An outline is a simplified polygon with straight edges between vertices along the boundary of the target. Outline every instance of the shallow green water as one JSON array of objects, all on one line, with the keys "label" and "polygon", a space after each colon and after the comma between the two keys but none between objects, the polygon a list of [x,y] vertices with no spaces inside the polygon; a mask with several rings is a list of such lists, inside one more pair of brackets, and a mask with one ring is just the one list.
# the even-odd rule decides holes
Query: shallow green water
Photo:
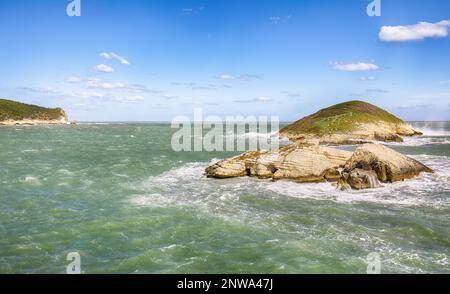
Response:
[{"label": "shallow green water", "polygon": [[450,123],[414,123],[417,127],[426,130],[426,136],[407,140],[404,145],[390,144],[392,148],[418,159],[436,170],[436,174],[422,176],[413,180],[363,192],[342,192],[327,184],[311,184],[303,185],[287,182],[274,182],[245,178],[220,181],[204,178],[204,169],[210,162],[232,155],[228,153],[187,152],[175,154],[170,147],[171,130],[167,124],[91,124],[72,126],[34,127],[0,127],[0,273],[64,273],[67,265],[66,256],[68,252],[79,251],[83,273],[366,273],[366,256],[372,252],[380,253],[382,273],[450,273],[448,257],[450,253]]}]

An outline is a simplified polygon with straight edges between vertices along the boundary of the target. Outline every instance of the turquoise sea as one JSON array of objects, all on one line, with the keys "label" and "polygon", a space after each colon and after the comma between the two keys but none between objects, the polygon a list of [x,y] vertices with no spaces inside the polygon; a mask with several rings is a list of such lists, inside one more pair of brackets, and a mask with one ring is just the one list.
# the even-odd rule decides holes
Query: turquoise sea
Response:
[{"label": "turquoise sea", "polygon": [[380,254],[381,273],[450,273],[450,122],[413,122],[413,126],[424,131],[425,137],[408,138],[404,144],[388,144],[394,149],[417,159],[436,170],[436,174],[424,174],[415,179],[365,191],[338,191],[330,184],[301,184],[244,178],[225,180],[206,179],[203,171],[210,163],[234,154],[199,152],[173,152],[170,145],[172,131],[169,124],[91,123],[68,126],[0,127],[0,273],[66,273],[66,257],[69,252],[80,252],[82,273],[365,273],[367,268],[366,257],[371,251]]}]

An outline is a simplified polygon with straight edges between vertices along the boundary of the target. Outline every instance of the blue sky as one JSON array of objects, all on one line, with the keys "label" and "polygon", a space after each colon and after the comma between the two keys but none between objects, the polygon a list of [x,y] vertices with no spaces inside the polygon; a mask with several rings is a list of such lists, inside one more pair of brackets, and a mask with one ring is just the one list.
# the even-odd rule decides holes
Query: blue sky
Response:
[{"label": "blue sky", "polygon": [[283,121],[294,120],[329,105],[348,100],[364,100],[389,110],[407,120],[450,120],[450,0],[381,0],[381,17],[369,17],[366,12],[367,0],[213,0],[207,1],[127,0],[81,0],[81,17],[69,17],[66,13],[67,0],[1,0],[0,5],[0,97],[52,107],[61,106],[68,112],[71,119],[80,121],[169,121],[177,115],[192,116],[194,107],[202,107],[206,115],[278,115]]}]

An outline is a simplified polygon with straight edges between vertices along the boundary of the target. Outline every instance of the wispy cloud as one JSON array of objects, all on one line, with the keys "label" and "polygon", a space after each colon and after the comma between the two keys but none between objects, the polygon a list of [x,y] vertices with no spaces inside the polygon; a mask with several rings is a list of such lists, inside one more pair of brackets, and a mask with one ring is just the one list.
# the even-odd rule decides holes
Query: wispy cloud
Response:
[{"label": "wispy cloud", "polygon": [[236,100],[233,102],[240,103],[255,103],[264,102],[268,102],[273,101],[270,98],[262,96],[263,97],[259,97],[252,99],[248,99]]},{"label": "wispy cloud", "polygon": [[376,79],[376,78],[372,76],[367,76],[369,77],[360,77],[359,80],[362,81],[375,81]]},{"label": "wispy cloud", "polygon": [[100,57],[110,60],[116,60],[120,62],[121,64],[126,65],[130,65],[130,63],[126,58],[119,55],[113,52],[104,52],[100,54]]},{"label": "wispy cloud", "polygon": [[424,22],[420,22],[416,24],[412,25],[396,26],[382,26],[379,35],[380,40],[387,42],[397,42],[414,41],[423,40],[427,38],[440,38],[448,36],[448,29],[450,26],[450,20],[445,20],[438,22],[434,23]]},{"label": "wispy cloud", "polygon": [[110,66],[104,64],[100,64],[96,66],[95,65],[94,69],[96,72],[109,73],[114,72],[114,69]]},{"label": "wispy cloud", "polygon": [[87,99],[93,101],[113,102],[128,103],[135,103],[140,102],[145,100],[144,96],[140,95],[120,95],[108,93],[102,93],[94,91],[82,91],[80,92],[76,92],[68,94],[67,96],[75,98]]},{"label": "wispy cloud", "polygon": [[139,95],[134,95],[134,96],[116,97],[115,101],[122,102],[135,103],[144,101],[146,99],[143,96]]},{"label": "wispy cloud", "polygon": [[269,21],[274,24],[285,23],[289,22],[289,21],[292,17],[292,15],[288,15],[284,16],[271,16],[269,17]]},{"label": "wispy cloud", "polygon": [[219,89],[227,89],[232,88],[228,85],[220,84],[208,84],[204,85],[198,84],[194,82],[190,82],[192,83],[186,83],[185,86],[193,90],[194,90],[215,91]]},{"label": "wispy cloud", "polygon": [[362,62],[358,63],[348,63],[336,62],[332,62],[331,64],[333,69],[335,70],[342,71],[348,71],[352,72],[357,71],[369,71],[378,70],[379,66],[373,63],[366,63]]},{"label": "wispy cloud", "polygon": [[59,92],[55,89],[52,87],[23,87],[19,89],[21,89],[30,92],[38,93],[53,94],[58,94]]},{"label": "wispy cloud", "polygon": [[388,91],[383,89],[379,89],[373,88],[375,89],[366,89],[366,92],[373,93],[387,93]]},{"label": "wispy cloud", "polygon": [[261,79],[260,78],[258,75],[250,74],[240,74],[236,75],[228,74],[221,74],[219,77],[219,79],[226,81],[240,80],[241,81],[249,81],[257,79]]},{"label": "wispy cloud", "polygon": [[178,96],[166,94],[164,94],[159,97],[163,98],[167,100],[170,100],[178,98]]},{"label": "wispy cloud", "polygon": [[104,98],[106,94],[93,91],[83,91],[81,92],[76,92],[69,94],[69,96],[79,98],[86,98],[84,99],[91,98]]},{"label": "wispy cloud", "polygon": [[72,76],[68,78],[67,77],[66,82],[71,83],[80,83],[84,80],[82,78],[74,76]]},{"label": "wispy cloud", "polygon": [[95,89],[116,90],[123,90],[141,92],[146,92],[150,91],[144,86],[139,84],[131,84],[127,82],[112,82],[106,81],[96,78],[87,78],[86,80],[85,78],[86,85],[88,88]]},{"label": "wispy cloud", "polygon": [[205,8],[204,6],[198,6],[200,7],[195,7],[183,8],[182,11],[182,15],[193,15],[201,13]]},{"label": "wispy cloud", "polygon": [[301,97],[301,94],[296,92],[284,91],[280,92],[285,96],[291,98],[297,98]]}]

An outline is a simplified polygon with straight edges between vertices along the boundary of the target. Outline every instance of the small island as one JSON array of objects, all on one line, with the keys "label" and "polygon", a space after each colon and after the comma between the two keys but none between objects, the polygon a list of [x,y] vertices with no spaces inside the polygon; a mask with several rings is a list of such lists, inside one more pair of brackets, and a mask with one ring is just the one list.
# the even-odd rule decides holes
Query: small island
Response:
[{"label": "small island", "polygon": [[26,125],[69,124],[69,120],[67,115],[63,109],[59,108],[46,108],[34,105],[26,104],[10,100],[0,99],[0,125],[4,125],[8,126],[15,125]]},{"label": "small island", "polygon": [[288,138],[294,141],[303,140],[309,141],[318,140],[320,144],[325,144],[342,145],[367,143],[372,141],[399,142],[403,142],[403,136],[411,136],[422,135],[422,133],[414,129],[397,117],[378,107],[362,101],[349,101],[323,109],[311,115],[301,119],[288,126],[280,130],[280,135]]},{"label": "small island", "polygon": [[[292,140],[292,144],[283,147],[275,151],[249,151],[238,156],[223,160],[206,168],[207,177],[221,179],[248,176],[260,178],[277,180],[286,179],[301,183],[310,182],[334,182],[342,189],[352,188],[356,190],[381,187],[381,183],[390,183],[412,178],[423,172],[433,172],[430,168],[415,160],[399,153],[383,145],[374,143],[372,141],[390,141],[403,142],[402,136],[413,136],[422,134],[395,116],[371,104],[360,101],[351,101],[327,108],[287,126],[280,131],[280,136],[285,136]],[[325,144],[339,145],[362,144],[353,152],[325,146]]]}]

